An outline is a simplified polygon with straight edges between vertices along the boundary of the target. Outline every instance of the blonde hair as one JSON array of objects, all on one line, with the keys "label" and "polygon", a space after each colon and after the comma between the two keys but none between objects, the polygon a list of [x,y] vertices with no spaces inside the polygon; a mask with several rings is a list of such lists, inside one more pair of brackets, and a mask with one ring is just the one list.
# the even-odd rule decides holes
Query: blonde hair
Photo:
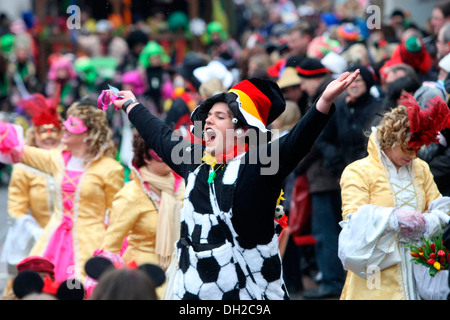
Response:
[{"label": "blonde hair", "polygon": [[286,100],[286,105],[285,109],[281,115],[277,118],[277,126],[281,133],[285,130],[289,130],[293,128],[301,118],[301,113],[297,103],[294,102],[290,100]]},{"label": "blonde hair", "polygon": [[387,149],[402,145],[410,140],[412,134],[409,129],[410,125],[407,113],[405,106],[400,105],[393,109],[389,112],[385,113],[380,123],[377,127],[377,131],[376,136],[382,150],[387,150]]},{"label": "blonde hair", "polygon": [[200,95],[206,99],[218,93],[227,91],[223,83],[220,79],[216,78],[212,78],[212,79],[206,81],[200,85],[199,91]]},{"label": "blonde hair", "polygon": [[113,137],[113,133],[109,126],[105,112],[90,104],[84,103],[76,102],[71,105],[67,111],[67,117],[71,115],[82,121],[84,125],[88,128],[88,138],[87,144],[88,154],[84,163],[88,163],[101,153],[106,156],[112,157],[114,158],[117,152],[117,149],[112,139]]},{"label": "blonde hair", "polygon": [[36,127],[33,125],[29,127],[28,128],[25,133],[25,144],[29,146],[37,147],[36,140]]}]

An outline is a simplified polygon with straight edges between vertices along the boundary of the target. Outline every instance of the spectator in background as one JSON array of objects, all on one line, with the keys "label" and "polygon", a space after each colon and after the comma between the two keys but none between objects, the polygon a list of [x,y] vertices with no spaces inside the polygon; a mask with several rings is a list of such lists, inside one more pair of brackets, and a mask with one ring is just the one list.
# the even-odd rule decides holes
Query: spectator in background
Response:
[{"label": "spectator in background", "polygon": [[[303,293],[304,299],[317,299],[333,297],[339,297],[342,288],[343,280],[340,276],[338,269],[341,265],[336,266],[332,261],[335,257],[327,256],[328,237],[338,232],[336,224],[339,219],[341,203],[338,177],[330,169],[325,166],[325,160],[318,146],[321,137],[320,135],[308,155],[301,161],[295,170],[298,176],[306,174],[309,186],[309,191],[312,201],[312,234],[316,240],[315,249],[315,257],[318,269],[325,281],[323,286]],[[312,58],[305,58],[300,64],[297,70],[301,80],[301,88],[307,93],[311,103],[320,97],[327,85],[333,80],[328,69],[326,69],[318,59]]]},{"label": "spectator in background", "polygon": [[141,52],[139,59],[139,65],[142,70],[146,85],[146,90],[145,94],[153,101],[151,108],[156,110],[157,113],[161,115],[163,112],[162,89],[165,82],[170,81],[169,75],[166,69],[165,69],[170,61],[170,59],[165,50],[157,41],[149,41]]},{"label": "spectator in background", "polygon": [[112,22],[108,20],[103,20],[98,21],[96,25],[96,32],[98,36],[99,42],[100,47],[99,56],[106,56],[116,58],[118,66],[122,64],[126,55],[130,51],[127,43],[123,37],[115,36],[113,35],[114,29]]},{"label": "spectator in background", "polygon": [[450,22],[446,22],[441,28],[438,33],[436,41],[437,53],[436,59],[439,61],[449,53],[450,53]]},{"label": "spectator in background", "polygon": [[63,107],[63,110],[57,110],[64,116],[67,109],[72,104],[79,98],[79,91],[78,93],[79,85],[77,75],[72,62],[69,58],[62,56],[56,56],[51,60],[47,80],[48,78],[45,88],[45,92],[47,96],[52,96],[54,92],[59,92],[60,96],[60,103]]},{"label": "spectator in background", "polygon": [[419,82],[419,79],[415,70],[410,66],[404,63],[398,63],[384,69],[384,72],[382,80],[381,78],[382,84],[382,88],[385,93],[386,93],[389,85],[391,83],[397,79],[401,77],[405,77],[414,79],[417,82]]},{"label": "spectator in background", "polygon": [[437,57],[437,37],[440,30],[445,23],[450,22],[450,1],[446,0],[439,3],[435,5],[432,11],[430,22],[431,28],[431,34],[423,39],[425,46],[430,54],[433,58],[433,59]]},{"label": "spectator in background", "polygon": [[288,55],[290,56],[295,55],[299,55],[304,57],[306,56],[309,43],[311,42],[314,36],[314,31],[308,23],[300,22],[293,26],[289,29],[287,39],[287,43],[289,50]]},{"label": "spectator in background", "polygon": [[[301,252],[301,248],[294,243],[292,236],[288,235],[288,239],[285,248],[280,248],[280,251],[284,253],[282,257],[283,261],[283,276],[290,295],[303,290],[302,267],[301,263],[302,259]],[[278,139],[287,134],[297,123],[300,120],[301,116],[300,110],[297,104],[291,100],[286,100],[286,109],[279,117],[275,119],[271,126],[272,130],[276,128],[277,135],[274,135],[272,139]],[[284,201],[282,202],[285,214],[289,218],[289,214],[292,191],[296,178],[295,172],[291,172],[286,178],[283,187],[284,194],[283,195]]]},{"label": "spectator in background", "polygon": [[112,268],[107,270],[101,275],[95,288],[89,300],[157,300],[155,284],[145,272],[139,269],[130,269],[126,268],[118,269]]},{"label": "spectator in background", "polygon": [[126,37],[126,41],[129,49],[125,55],[122,62],[118,66],[117,71],[121,74],[137,69],[139,64],[139,57],[148,41],[148,37],[146,33],[140,30],[135,30],[130,32],[130,34]]}]

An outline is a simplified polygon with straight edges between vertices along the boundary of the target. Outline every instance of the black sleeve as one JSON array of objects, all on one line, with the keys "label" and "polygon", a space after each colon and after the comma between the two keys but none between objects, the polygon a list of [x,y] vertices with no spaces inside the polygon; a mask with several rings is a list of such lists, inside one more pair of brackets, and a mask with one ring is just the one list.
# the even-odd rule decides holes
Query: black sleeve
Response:
[{"label": "black sleeve", "polygon": [[151,114],[151,112],[141,104],[137,104],[130,112],[128,116],[130,121],[136,128],[139,133],[146,142],[150,148],[154,149],[157,154],[177,173],[185,178],[190,165],[197,165],[201,164],[202,152],[202,146],[197,144],[193,144],[174,133],[172,129],[162,121]]},{"label": "black sleeve", "polygon": [[309,152],[324,128],[335,111],[335,106],[333,104],[328,114],[324,114],[316,109],[316,104],[313,104],[309,110],[293,128],[287,135],[279,139],[279,148],[280,178],[284,179],[299,163]]},{"label": "black sleeve", "polygon": [[337,125],[338,125],[336,117],[333,117],[320,136],[317,140],[317,147],[323,156],[325,162],[325,166],[329,168],[332,172],[339,176],[342,172],[345,166],[344,164],[345,162],[339,150],[339,146]]}]

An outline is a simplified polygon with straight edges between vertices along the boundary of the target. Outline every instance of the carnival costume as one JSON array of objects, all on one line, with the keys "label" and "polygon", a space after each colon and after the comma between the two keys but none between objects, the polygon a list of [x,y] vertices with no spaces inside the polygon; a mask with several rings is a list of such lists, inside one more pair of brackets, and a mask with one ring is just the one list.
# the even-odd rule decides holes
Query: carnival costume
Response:
[{"label": "carnival costume", "polygon": [[[6,123],[1,123],[0,130],[9,133],[2,142],[2,162],[14,163],[19,162],[53,176],[55,183],[55,199],[54,210],[48,223],[31,251],[30,255],[42,256],[48,258],[55,266],[55,281],[63,281],[69,278],[75,278],[81,281],[85,279],[84,264],[101,245],[106,231],[106,222],[107,214],[111,209],[113,197],[123,185],[124,181],[123,167],[114,159],[103,155],[103,149],[86,165],[82,166],[83,159],[77,159],[71,156],[70,152],[61,149],[45,150],[29,146],[23,146],[23,142],[16,138],[17,126]],[[14,141],[10,142],[10,135]],[[67,129],[67,120],[65,124]]]},{"label": "carnival costume", "polygon": [[[153,174],[144,168],[137,169],[135,166],[131,166],[132,179],[114,197],[110,220],[106,235],[103,244],[103,249],[115,253],[120,253],[123,248],[123,240],[127,238],[127,245],[122,257],[127,264],[135,261],[138,265],[149,263],[160,265],[163,269],[167,269],[172,255],[174,244],[179,238],[179,213],[184,195],[184,182],[182,178],[172,173],[163,177]],[[158,195],[149,188],[149,184],[162,191],[162,195]],[[167,250],[161,248],[168,245]],[[161,229],[161,235],[157,234]]]},{"label": "carnival costume", "polygon": [[[368,156],[354,162],[346,167],[341,177],[343,221],[340,223],[342,228],[339,239],[339,257],[348,272],[341,299],[415,300],[419,298],[413,273],[413,263],[410,258],[409,249],[405,245],[419,243],[421,236],[409,238],[401,234],[394,214],[397,209],[411,209],[423,214],[426,221],[426,229],[424,233],[426,237],[434,236],[441,232],[450,219],[450,198],[442,197],[434,181],[427,163],[420,159],[416,158],[398,170],[381,148],[376,137],[376,128],[373,128],[368,145]],[[415,131],[412,118],[410,116],[411,132]],[[418,147],[426,143],[419,141]]]},{"label": "carnival costume", "polygon": [[[155,117],[142,105],[137,104],[129,113],[129,118],[149,146],[156,151],[167,164],[186,181],[185,199],[181,213],[181,237],[177,244],[177,264],[173,282],[173,299],[289,299],[283,279],[282,267],[278,246],[277,224],[274,220],[274,212],[284,179],[308,152],[330,117],[318,111],[314,105],[298,124],[286,135],[271,144],[262,138],[258,144],[238,147],[222,155],[223,163],[204,153],[204,146],[173,138],[171,129]],[[191,116],[194,126],[193,134],[200,138],[208,112],[216,102],[226,102],[236,118],[261,133],[267,133],[266,126],[284,111],[285,102],[279,87],[271,81],[259,79],[250,79],[242,81],[225,93],[218,94],[206,100],[195,109]],[[196,132],[195,123],[202,121],[201,130]],[[276,171],[272,171],[271,165],[276,165]]]},{"label": "carnival costume", "polygon": [[[54,180],[52,176],[23,164],[18,163],[13,165],[12,172],[8,188],[8,213],[11,220],[2,253],[2,260],[8,264],[8,272],[12,275],[16,275],[16,265],[28,256],[33,245],[50,219],[54,203]],[[18,105],[31,116],[31,122],[33,126],[35,138],[45,139],[50,138],[58,140],[61,134],[61,126],[56,109],[58,105],[56,100],[46,99],[42,94],[33,94],[27,99],[22,100]],[[5,293],[11,290],[12,283],[8,283]]]},{"label": "carnival costume", "polygon": [[[8,211],[11,216],[17,218],[22,216],[30,210],[31,215],[34,217],[41,228],[45,227],[50,218],[51,213],[53,209],[54,195],[54,184],[52,176],[23,164],[18,163],[14,165],[10,182],[8,189]],[[61,135],[62,127],[57,111],[58,103],[58,98],[46,99],[43,95],[36,93],[27,98],[22,100],[19,104],[19,108],[25,110],[31,117],[31,122],[35,130],[34,139],[49,139],[59,140]]]}]

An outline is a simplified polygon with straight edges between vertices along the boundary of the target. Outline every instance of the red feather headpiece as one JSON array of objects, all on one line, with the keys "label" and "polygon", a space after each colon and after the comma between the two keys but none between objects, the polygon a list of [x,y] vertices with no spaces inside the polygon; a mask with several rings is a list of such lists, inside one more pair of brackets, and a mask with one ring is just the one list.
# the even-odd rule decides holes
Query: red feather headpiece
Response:
[{"label": "red feather headpiece", "polygon": [[413,134],[408,143],[412,148],[419,148],[423,145],[428,145],[432,143],[438,143],[438,133],[444,129],[450,127],[450,109],[440,96],[433,97],[427,101],[427,107],[422,110],[414,97],[409,94],[402,95],[399,105],[403,105],[407,108],[407,112],[410,125],[410,132]]},{"label": "red feather headpiece", "polygon": [[61,127],[61,123],[58,117],[57,108],[59,103],[58,99],[53,98],[49,99],[45,98],[42,94],[38,93],[34,93],[29,98],[20,100],[20,105],[31,117],[31,122],[36,126],[41,126],[45,124],[53,124],[57,127]]}]

